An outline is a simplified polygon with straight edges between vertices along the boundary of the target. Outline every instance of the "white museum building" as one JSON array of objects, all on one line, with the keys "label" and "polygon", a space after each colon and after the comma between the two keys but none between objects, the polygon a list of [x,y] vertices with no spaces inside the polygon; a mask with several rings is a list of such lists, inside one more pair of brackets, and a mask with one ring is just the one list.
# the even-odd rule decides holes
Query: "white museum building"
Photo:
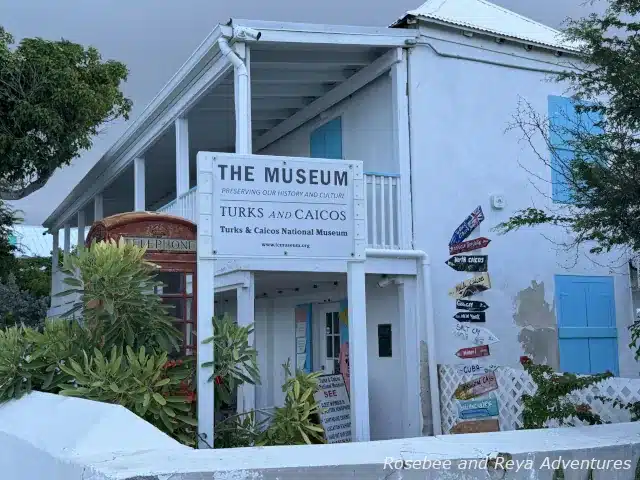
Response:
[{"label": "white museum building", "polygon": [[[163,212],[197,223],[197,311],[202,339],[210,334],[211,324],[201,320],[226,311],[243,324],[253,324],[262,384],[241,389],[238,409],[266,408],[283,403],[284,362],[309,371],[344,374],[350,398],[353,441],[392,439],[441,433],[437,365],[499,365],[518,367],[522,354],[562,371],[593,373],[608,370],[622,377],[637,377],[636,362],[630,349],[628,327],[633,321],[632,282],[626,262],[617,273],[606,257],[596,261],[558,247],[566,235],[547,226],[498,235],[493,228],[524,207],[551,205],[563,193],[550,169],[510,126],[522,101],[553,122],[572,105],[566,86],[546,80],[577,60],[575,47],[562,41],[559,32],[483,0],[430,0],[385,28],[234,20],[217,26],[120,139],[83,178],[44,223],[58,245],[59,230],[84,229],[96,221],[123,212]],[[211,433],[212,413],[200,412],[201,431]],[[199,399],[211,402],[212,388],[199,381]],[[59,268],[54,264],[54,293],[62,288]],[[53,296],[52,314],[61,313],[61,299]],[[209,359],[206,349],[198,349],[199,360]],[[537,151],[547,151],[543,138]]]}]

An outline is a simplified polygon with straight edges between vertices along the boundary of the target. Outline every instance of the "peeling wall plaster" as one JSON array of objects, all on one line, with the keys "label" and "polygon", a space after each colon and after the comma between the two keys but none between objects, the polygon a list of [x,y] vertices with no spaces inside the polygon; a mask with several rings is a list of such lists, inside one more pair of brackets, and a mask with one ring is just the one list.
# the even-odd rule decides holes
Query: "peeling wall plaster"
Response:
[{"label": "peeling wall plaster", "polygon": [[559,361],[557,331],[557,323],[553,304],[549,304],[545,299],[545,287],[544,282],[531,281],[531,286],[518,292],[515,298],[515,312],[513,317],[516,325],[520,328],[518,339],[526,355],[530,356],[535,363],[546,364],[557,370],[559,369]]}]

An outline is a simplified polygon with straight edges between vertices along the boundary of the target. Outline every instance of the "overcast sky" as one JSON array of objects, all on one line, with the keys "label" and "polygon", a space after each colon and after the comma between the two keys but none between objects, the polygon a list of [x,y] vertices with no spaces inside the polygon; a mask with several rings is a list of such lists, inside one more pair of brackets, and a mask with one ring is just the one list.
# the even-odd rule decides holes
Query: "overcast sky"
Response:
[{"label": "overcast sky", "polygon": [[[386,26],[402,15],[405,11],[419,6],[421,0],[324,0],[317,2],[282,0],[234,0],[226,2],[207,0],[0,0],[0,24],[17,38],[40,36],[49,39],[65,38],[72,41],[97,47],[105,58],[113,58],[126,63],[130,70],[129,80],[124,88],[126,95],[134,101],[133,120],[138,115],[217,23],[223,23],[232,17],[236,18],[338,24]],[[25,223],[38,226],[53,210],[99,158],[119,137],[124,129],[124,123],[112,124],[95,142],[93,149],[74,161],[73,165],[57,172],[45,188],[16,204],[24,213]],[[567,17],[580,17],[587,11],[584,0],[494,0],[497,4],[550,26],[559,27]]]}]

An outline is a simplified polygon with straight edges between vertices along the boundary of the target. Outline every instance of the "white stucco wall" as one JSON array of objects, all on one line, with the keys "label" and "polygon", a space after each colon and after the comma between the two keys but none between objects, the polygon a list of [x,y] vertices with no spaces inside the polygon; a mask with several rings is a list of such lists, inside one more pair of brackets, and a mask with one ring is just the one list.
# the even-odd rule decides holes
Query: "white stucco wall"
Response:
[{"label": "white stucco wall", "polygon": [[398,166],[393,151],[391,79],[387,73],[382,76],[325,112],[257,153],[267,155],[276,155],[306,157],[310,156],[310,134],[318,127],[338,116],[342,117],[343,158],[351,160],[363,160],[364,170],[369,172],[398,173]]},{"label": "white stucco wall", "polygon": [[[0,407],[0,478],[11,480],[198,480],[206,479],[223,480],[284,480],[342,478],[426,480],[437,479],[467,480],[493,478],[544,480],[551,478],[553,470],[552,462],[564,461],[566,478],[587,478],[587,464],[595,465],[594,478],[632,479],[640,451],[640,423],[630,423],[589,427],[503,432],[343,444],[227,449],[215,450],[208,449],[196,450],[180,445],[121,407],[76,399],[63,399],[51,394],[34,393],[24,398]],[[498,452],[512,460],[508,473],[487,468],[486,458],[495,458]]]},{"label": "white stucco wall", "polygon": [[[566,95],[565,87],[546,80],[547,74],[529,70],[550,68],[557,59],[550,54],[526,53],[520,46],[498,45],[491,40],[466,39],[462,35],[431,31],[431,35],[454,41],[428,40],[441,53],[482,58],[485,62],[440,57],[430,46],[417,46],[410,54],[410,74],[412,178],[415,248],[427,251],[432,259],[433,293],[439,363],[461,363],[455,355],[457,349],[469,346],[453,336],[455,303],[447,293],[452,287],[470,276],[453,270],[443,263],[449,258],[448,243],[455,228],[480,204],[487,218],[469,238],[485,236],[492,240],[488,248],[473,253],[488,254],[492,289],[474,297],[490,304],[485,326],[501,340],[490,347],[492,355],[482,361],[516,367],[524,350],[519,338],[522,328],[555,328],[554,291],[554,274],[610,275],[612,268],[622,264],[622,268],[614,271],[620,375],[630,377],[638,376],[638,367],[628,347],[629,339],[628,326],[633,322],[627,268],[616,253],[592,261],[584,255],[559,251],[554,242],[566,241],[564,234],[546,227],[527,229],[501,236],[490,230],[517,210],[531,206],[542,207],[550,202],[537,189],[551,196],[550,171],[521,138],[520,131],[505,132],[516,112],[519,99],[524,98],[539,114],[546,115],[548,95]],[[533,342],[541,357],[548,356],[544,349],[557,350],[557,334],[554,330]],[[504,195],[507,207],[503,210],[491,209],[490,196],[496,193]],[[464,42],[481,46],[482,50],[465,46]],[[514,66],[501,66],[486,62],[503,62]],[[540,145],[540,151],[546,153],[545,145]],[[536,180],[535,175],[547,181]]]},{"label": "white stucco wall", "polygon": [[[397,286],[391,285],[385,288],[377,287],[375,278],[369,278],[367,284],[367,338],[371,440],[399,438],[404,437],[403,395],[390,395],[389,392],[401,392],[405,389],[403,369],[402,323]],[[258,353],[258,365],[260,370],[262,383],[256,387],[256,405],[258,409],[282,405],[285,400],[281,387],[286,379],[282,365],[290,358],[292,369],[295,365],[295,307],[300,304],[312,303],[312,308],[316,308],[330,297],[332,302],[338,302],[347,297],[345,290],[334,290],[329,293],[320,293],[313,295],[287,296],[275,299],[256,299],[256,332],[255,342]],[[378,324],[392,324],[392,358],[378,357]],[[418,385],[414,386],[417,395]]]}]

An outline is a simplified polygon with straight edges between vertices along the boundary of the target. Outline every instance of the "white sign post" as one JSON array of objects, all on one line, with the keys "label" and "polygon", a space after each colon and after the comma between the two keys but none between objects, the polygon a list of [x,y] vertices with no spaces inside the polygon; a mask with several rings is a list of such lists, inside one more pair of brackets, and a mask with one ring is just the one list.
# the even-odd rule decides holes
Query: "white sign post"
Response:
[{"label": "white sign post", "polygon": [[[212,323],[205,320],[213,317],[214,261],[221,259],[293,259],[342,260],[347,264],[349,299],[349,338],[353,352],[350,357],[351,377],[351,416],[358,419],[355,440],[369,440],[368,383],[367,379],[364,268],[366,237],[366,216],[364,196],[364,175],[361,161],[336,160],[199,152],[197,157],[198,171],[198,199],[197,208],[198,230],[198,340],[213,336]],[[198,348],[198,433],[206,435],[208,446],[213,444],[213,384],[207,381],[212,371],[201,364],[214,361],[212,348],[209,344]]]},{"label": "white sign post", "polygon": [[350,403],[343,376],[339,374],[320,376],[318,380],[318,391],[315,393],[314,398],[320,407],[321,411],[320,416],[321,422],[325,432],[325,438],[328,443],[345,443],[351,441],[352,434],[350,408]]}]

